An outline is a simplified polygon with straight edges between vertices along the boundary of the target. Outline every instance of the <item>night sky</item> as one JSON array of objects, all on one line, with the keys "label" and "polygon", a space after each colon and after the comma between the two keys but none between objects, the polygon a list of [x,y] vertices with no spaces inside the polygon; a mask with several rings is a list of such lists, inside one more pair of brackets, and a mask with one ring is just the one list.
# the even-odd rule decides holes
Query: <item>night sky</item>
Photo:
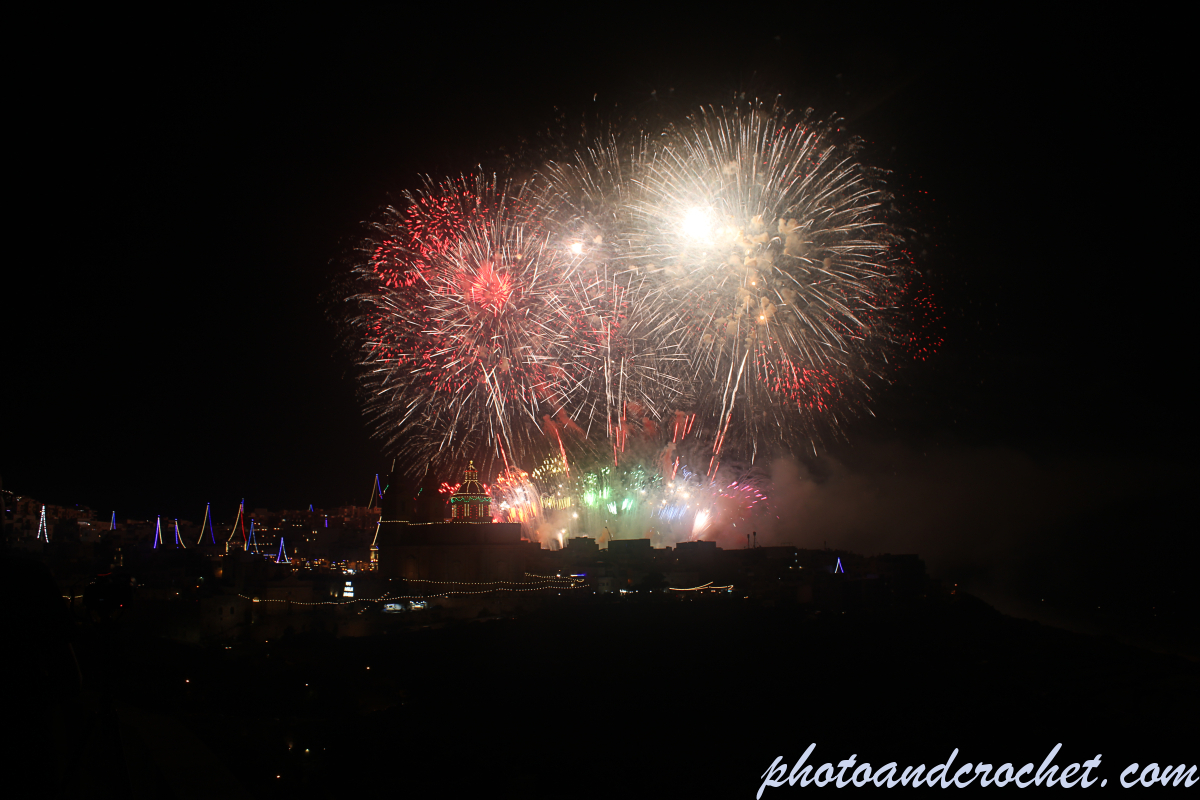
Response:
[{"label": "night sky", "polygon": [[[928,239],[921,267],[943,310],[946,346],[881,394],[873,421],[854,424],[826,464],[799,465],[799,474],[886,474],[993,487],[962,499],[955,527],[993,516],[1013,470],[1059,476],[1076,489],[1099,476],[1139,485],[1186,485],[1196,438],[1191,391],[1194,257],[1188,235],[1196,203],[1188,151],[1183,33],[1168,21],[873,16],[865,10],[700,19],[698,9],[677,17],[622,16],[589,6],[590,14],[420,18],[399,11],[364,15],[162,19],[26,19],[33,57],[20,70],[9,120],[22,142],[9,153],[18,181],[4,285],[3,445],[0,466],[5,488],[53,503],[86,505],[124,517],[200,517],[206,502],[231,516],[243,495],[249,507],[362,504],[387,459],[368,435],[324,299],[347,249],[377,209],[431,178],[496,164],[563,120],[675,116],[739,93],[842,116],[892,176]],[[870,546],[898,550],[920,546],[920,537],[889,543],[882,531]],[[1054,516],[1055,496],[1039,496],[1028,513]],[[924,473],[910,467],[917,453],[941,465]]]}]

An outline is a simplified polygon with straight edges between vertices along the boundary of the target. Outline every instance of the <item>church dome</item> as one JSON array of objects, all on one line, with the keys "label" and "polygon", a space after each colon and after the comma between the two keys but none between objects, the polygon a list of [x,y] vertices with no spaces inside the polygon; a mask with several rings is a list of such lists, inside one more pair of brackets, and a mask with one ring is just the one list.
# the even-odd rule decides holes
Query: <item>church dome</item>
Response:
[{"label": "church dome", "polygon": [[490,507],[490,496],[483,485],[479,482],[478,472],[471,461],[465,472],[463,480],[457,491],[453,493],[450,499],[451,515],[451,521],[491,522]]}]

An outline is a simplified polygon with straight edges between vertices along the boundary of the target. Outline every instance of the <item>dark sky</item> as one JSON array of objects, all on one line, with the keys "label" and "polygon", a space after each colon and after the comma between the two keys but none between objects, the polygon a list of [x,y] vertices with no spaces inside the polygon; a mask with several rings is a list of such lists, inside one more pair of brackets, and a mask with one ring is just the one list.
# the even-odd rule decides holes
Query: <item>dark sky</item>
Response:
[{"label": "dark sky", "polygon": [[1110,458],[1134,472],[1148,463],[1186,466],[1196,439],[1190,392],[1193,256],[1188,238],[1196,204],[1184,126],[1190,92],[1178,26],[1090,20],[875,17],[865,10],[708,20],[620,15],[589,8],[592,14],[480,18],[455,10],[438,19],[397,12],[350,17],[198,16],[151,21],[114,17],[26,20],[29,50],[8,107],[22,144],[10,150],[18,192],[3,283],[4,374],[0,471],[6,488],[51,502],[88,505],[120,515],[199,516],[208,501],[231,512],[243,495],[252,508],[363,503],[384,459],[366,429],[322,303],[338,258],[376,210],[427,173],[435,178],[495,160],[565,115],[671,115],[740,92],[845,116],[910,198],[931,242],[923,267],[945,312],[947,344],[938,357],[883,394],[879,421],[854,432],[862,443],[901,441],[908,448],[1009,448],[1033,458]]}]

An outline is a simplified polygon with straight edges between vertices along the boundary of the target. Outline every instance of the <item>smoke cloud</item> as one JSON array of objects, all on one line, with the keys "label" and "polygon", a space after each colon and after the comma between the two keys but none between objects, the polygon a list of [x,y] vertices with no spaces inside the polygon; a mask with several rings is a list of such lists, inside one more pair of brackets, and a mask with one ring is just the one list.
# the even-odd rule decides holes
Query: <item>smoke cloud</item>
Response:
[{"label": "smoke cloud", "polygon": [[[931,575],[953,583],[1008,613],[1088,632],[1110,632],[1106,625],[1083,613],[1113,602],[1115,587],[1132,586],[1121,594],[1123,604],[1141,602],[1162,615],[1132,567],[1142,553],[1156,591],[1166,591],[1167,574],[1177,567],[1163,560],[1180,556],[1180,524],[1186,524],[1186,512],[1181,503],[1196,480],[1162,464],[1056,458],[1039,459],[1011,447],[919,446],[895,441],[867,444],[805,463],[786,458],[772,463],[771,518],[759,521],[759,544],[792,544],[802,548],[835,548],[864,554],[917,553],[924,559]],[[1172,587],[1177,608],[1181,588]],[[731,541],[722,546],[745,546]]]}]

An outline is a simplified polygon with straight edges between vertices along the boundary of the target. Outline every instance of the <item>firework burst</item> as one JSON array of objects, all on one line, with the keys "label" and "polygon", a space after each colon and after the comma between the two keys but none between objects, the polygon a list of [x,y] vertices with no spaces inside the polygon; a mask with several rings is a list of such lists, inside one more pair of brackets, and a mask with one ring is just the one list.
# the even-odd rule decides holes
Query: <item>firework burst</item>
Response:
[{"label": "firework burst", "polygon": [[523,455],[532,445],[541,448],[549,435],[571,428],[580,407],[586,404],[599,366],[594,319],[586,294],[580,293],[576,259],[551,243],[533,212],[537,208],[526,190],[477,176],[430,186],[422,193],[410,195],[407,209],[388,208],[361,249],[356,273],[362,290],[355,298],[366,409],[389,448],[416,456],[421,464],[455,463],[471,456],[487,469],[492,459]]},{"label": "firework burst", "polygon": [[761,443],[792,445],[838,427],[840,415],[868,395],[872,380],[882,375],[900,313],[894,297],[906,271],[901,242],[886,215],[887,194],[881,174],[856,160],[859,142],[842,136],[836,120],[820,121],[756,107],[705,111],[670,131],[645,167],[638,194],[630,203],[635,224],[629,243],[630,260],[648,275],[639,311],[687,357],[680,379],[694,386],[703,429],[712,438],[714,457],[729,448],[753,459]]},{"label": "firework burst", "polygon": [[[528,183],[510,185],[480,176],[428,185],[401,210],[388,207],[358,252],[354,323],[367,410],[390,450],[410,455],[415,469],[473,459],[495,478],[496,506],[538,540],[561,538],[584,516],[590,531],[604,519],[616,520],[622,536],[645,535],[672,514],[670,539],[690,538],[731,516],[729,503],[748,509],[761,499],[762,478],[738,478],[762,457],[808,449],[868,403],[895,354],[927,355],[927,348],[903,331],[915,274],[894,220],[884,173],[859,161],[860,142],[843,134],[837,119],[820,120],[752,104],[704,111],[661,132],[605,136],[567,158],[545,163]],[[672,500],[684,487],[709,501],[680,505]]]}]

